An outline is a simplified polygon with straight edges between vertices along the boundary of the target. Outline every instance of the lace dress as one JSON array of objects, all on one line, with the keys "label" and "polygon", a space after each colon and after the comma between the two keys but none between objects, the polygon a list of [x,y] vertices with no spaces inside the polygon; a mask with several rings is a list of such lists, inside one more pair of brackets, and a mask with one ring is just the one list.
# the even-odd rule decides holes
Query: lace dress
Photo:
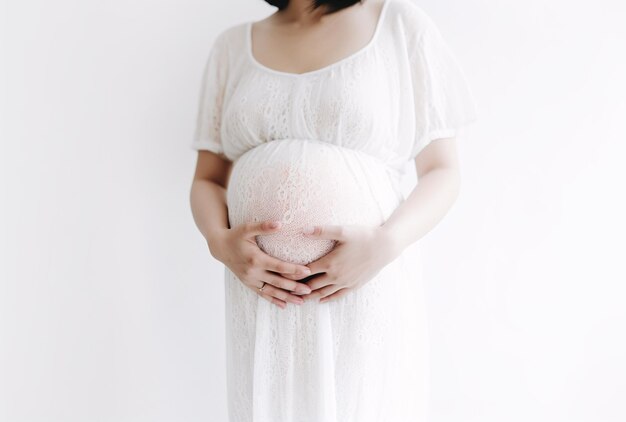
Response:
[{"label": "lace dress", "polygon": [[[333,249],[334,241],[304,238],[299,232],[308,224],[382,224],[404,199],[398,185],[407,165],[431,140],[455,135],[458,129],[476,119],[474,103],[465,77],[433,21],[411,0],[385,0],[373,37],[366,46],[341,60],[317,70],[299,74],[273,70],[256,61],[251,50],[251,21],[231,26],[219,33],[211,49],[203,76],[196,131],[191,148],[221,154],[234,163],[226,193],[230,227],[249,221],[280,219],[284,223],[281,232],[256,237],[260,248],[270,255],[304,265],[319,258]],[[419,246],[415,243],[365,285],[347,295],[321,304],[313,301],[280,309],[246,286],[225,266],[226,338],[228,406],[230,422],[416,422],[426,420],[428,393],[428,341]]]}]

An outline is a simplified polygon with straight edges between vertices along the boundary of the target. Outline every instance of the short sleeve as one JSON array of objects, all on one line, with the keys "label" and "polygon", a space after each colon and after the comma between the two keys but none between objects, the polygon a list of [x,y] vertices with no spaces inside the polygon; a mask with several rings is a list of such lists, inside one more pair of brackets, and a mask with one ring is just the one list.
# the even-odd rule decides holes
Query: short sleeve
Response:
[{"label": "short sleeve", "polygon": [[220,154],[224,153],[220,131],[222,111],[228,66],[227,51],[224,44],[221,33],[214,42],[204,66],[201,80],[196,119],[195,132],[190,147],[195,150],[205,150]]},{"label": "short sleeve", "polygon": [[410,151],[410,158],[414,159],[425,146],[435,139],[456,136],[461,128],[475,121],[477,116],[474,98],[464,73],[452,51],[432,19],[426,15],[422,15],[423,28],[410,48],[409,57],[414,98],[416,131]]}]

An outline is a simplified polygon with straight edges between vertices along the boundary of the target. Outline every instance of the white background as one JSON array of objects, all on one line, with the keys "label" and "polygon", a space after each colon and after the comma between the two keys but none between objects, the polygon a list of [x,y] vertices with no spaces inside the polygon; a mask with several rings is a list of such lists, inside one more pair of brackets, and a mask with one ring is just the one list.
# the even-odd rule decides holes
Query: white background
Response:
[{"label": "white background", "polygon": [[[0,172],[0,414],[1,422],[166,421],[226,421],[222,264],[212,259],[192,219],[187,198],[196,156],[190,148],[202,67],[214,37],[223,28],[245,20],[260,19],[275,9],[258,0],[108,0],[14,0],[2,2],[2,66]],[[619,0],[580,1],[562,0],[420,0],[457,54],[475,93],[480,117],[460,146],[464,190],[445,220],[424,238],[432,341],[432,422],[609,422],[626,420],[626,271],[624,267],[626,152],[626,6]]]}]

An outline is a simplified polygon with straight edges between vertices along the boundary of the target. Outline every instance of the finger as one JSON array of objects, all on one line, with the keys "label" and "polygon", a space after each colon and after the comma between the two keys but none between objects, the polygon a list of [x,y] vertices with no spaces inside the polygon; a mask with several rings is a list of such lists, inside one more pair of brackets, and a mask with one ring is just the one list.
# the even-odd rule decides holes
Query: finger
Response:
[{"label": "finger", "polygon": [[315,274],[326,273],[333,269],[334,257],[334,253],[339,246],[337,246],[332,250],[328,253],[315,261],[311,262],[306,266],[311,270],[311,275]]},{"label": "finger", "polygon": [[319,289],[314,289],[311,294],[302,297],[306,300],[318,300],[335,292],[345,286],[331,284],[323,287]]},{"label": "finger", "polygon": [[258,289],[257,291],[260,296],[267,300],[271,303],[276,305],[283,309],[286,307],[287,303],[268,294],[262,292],[258,292]]},{"label": "finger", "polygon": [[295,274],[296,275],[307,276],[311,274],[311,270],[307,266],[295,264],[287,262],[281,260],[271,256],[263,252],[264,256],[266,257],[263,261],[262,267],[267,270],[276,272],[277,273]]},{"label": "finger", "polygon": [[273,220],[266,220],[268,221],[256,222],[250,222],[244,223],[239,226],[246,234],[246,237],[249,238],[257,235],[266,234],[272,233],[277,231],[282,227],[282,222]]},{"label": "finger", "polygon": [[266,282],[262,291],[258,289],[265,283],[261,281],[261,285],[259,286],[252,285],[248,283],[244,283],[244,285],[251,289],[257,294],[267,300],[271,303],[276,305],[283,309],[286,307],[286,302],[272,296],[266,292],[268,285]]},{"label": "finger", "polygon": [[323,274],[317,277],[316,277],[309,281],[302,283],[311,288],[313,294],[320,289],[324,288],[331,285],[337,284],[334,278],[327,274]]},{"label": "finger", "polygon": [[273,297],[285,302],[289,302],[297,304],[301,304],[305,301],[300,297],[296,295],[291,294],[284,290],[276,287],[268,282],[260,293],[266,293]]},{"label": "finger", "polygon": [[336,300],[347,295],[351,290],[348,288],[343,288],[330,295],[324,297],[319,300],[319,303],[322,303],[333,300]]},{"label": "finger", "polygon": [[293,291],[300,294],[307,294],[311,292],[311,288],[304,283],[290,280],[270,272],[266,272],[263,278],[263,280],[279,288],[284,290]]},{"label": "finger", "polygon": [[[347,226],[343,225],[316,225],[318,226],[313,226],[303,229],[303,235],[308,238],[327,239],[343,241],[346,240],[346,236]],[[308,233],[307,230],[312,231],[313,232]]]},{"label": "finger", "polygon": [[292,280],[302,280],[310,276],[306,275],[299,275],[284,273],[279,273],[279,275],[285,278]]}]

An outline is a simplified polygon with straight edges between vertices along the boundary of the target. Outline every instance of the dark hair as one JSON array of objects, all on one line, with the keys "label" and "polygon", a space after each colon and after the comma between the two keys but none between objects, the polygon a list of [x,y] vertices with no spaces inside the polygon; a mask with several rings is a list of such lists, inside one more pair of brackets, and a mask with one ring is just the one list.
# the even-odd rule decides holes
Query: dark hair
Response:
[{"label": "dark hair", "polygon": [[[364,0],[310,0],[311,4],[310,9],[312,11],[320,7],[324,6],[328,9],[326,14],[330,14],[351,6],[357,3],[362,3]],[[289,0],[264,0],[269,4],[276,7],[280,10],[284,9],[288,6]]]}]

